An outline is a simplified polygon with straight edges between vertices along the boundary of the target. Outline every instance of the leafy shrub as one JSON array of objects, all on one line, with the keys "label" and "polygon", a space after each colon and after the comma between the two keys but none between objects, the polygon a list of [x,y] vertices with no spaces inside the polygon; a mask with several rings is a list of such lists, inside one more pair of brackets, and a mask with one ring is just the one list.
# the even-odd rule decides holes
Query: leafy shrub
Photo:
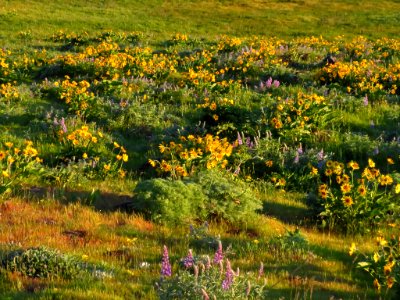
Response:
[{"label": "leafy shrub", "polygon": [[205,205],[206,199],[202,191],[200,186],[195,183],[187,181],[174,181],[166,179],[153,179],[140,182],[136,187],[134,191],[135,195],[132,207],[134,210],[142,213],[153,220],[164,223],[181,223],[192,220],[205,218]]},{"label": "leafy shrub", "polygon": [[79,273],[81,269],[80,264],[74,259],[61,254],[59,252],[42,247],[38,248],[32,248],[25,250],[15,250],[7,254],[5,258],[2,261],[2,266],[7,269],[14,272],[18,272],[26,276],[44,278],[54,277],[71,278]]},{"label": "leafy shrub", "polygon": [[143,213],[148,217],[156,221],[170,223],[181,223],[185,221],[210,219],[223,220],[233,223],[241,223],[246,221],[247,219],[255,216],[255,211],[262,208],[261,202],[249,188],[242,182],[233,180],[219,172],[206,171],[200,173],[197,177],[186,181],[163,179],[153,179],[140,182],[134,190],[135,196],[132,208],[136,211]]},{"label": "leafy shrub", "polygon": [[245,183],[238,180],[234,180],[226,175],[216,171],[209,170],[199,173],[194,179],[197,183],[201,185],[203,192],[207,197],[207,201],[205,207],[209,218],[220,220],[225,220],[232,223],[242,223],[250,219],[255,217],[255,212],[262,208],[262,203],[253,192]]}]

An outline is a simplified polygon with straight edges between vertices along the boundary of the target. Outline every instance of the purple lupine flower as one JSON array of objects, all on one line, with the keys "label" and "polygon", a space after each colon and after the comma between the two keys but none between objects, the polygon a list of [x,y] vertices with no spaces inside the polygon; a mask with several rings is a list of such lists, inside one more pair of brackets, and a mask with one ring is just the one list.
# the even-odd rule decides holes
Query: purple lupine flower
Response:
[{"label": "purple lupine flower", "polygon": [[63,132],[66,133],[67,133],[67,128],[66,126],[64,117],[62,117],[60,121],[60,125],[62,129]]},{"label": "purple lupine flower", "polygon": [[258,275],[258,279],[262,277],[264,273],[264,266],[262,262],[261,261],[259,270]]},{"label": "purple lupine flower", "polygon": [[266,81],[266,86],[267,88],[271,88],[273,80],[272,77],[268,77],[270,78]]},{"label": "purple lupine flower", "polygon": [[320,161],[324,160],[325,157],[323,149],[321,149],[321,151],[317,153],[317,160]]},{"label": "purple lupine flower", "polygon": [[237,138],[238,145],[242,145],[243,143],[242,137],[241,136],[239,132],[237,134],[238,137]]},{"label": "purple lupine flower", "polygon": [[218,248],[215,254],[214,258],[214,262],[215,264],[219,264],[223,259],[224,255],[223,257],[223,252],[222,245],[221,241],[219,241],[218,246]]},{"label": "purple lupine flower", "polygon": [[183,263],[186,268],[189,268],[193,266],[194,264],[194,260],[193,256],[192,251],[193,250],[189,249],[188,254],[183,260]]},{"label": "purple lupine flower", "polygon": [[280,86],[280,82],[278,80],[274,80],[273,82],[273,86],[276,88],[278,88]]},{"label": "purple lupine flower", "polygon": [[163,251],[162,261],[161,272],[161,276],[163,276],[170,277],[172,274],[171,267],[171,263],[170,265],[169,259],[168,250],[166,246],[164,244]]},{"label": "purple lupine flower", "polygon": [[303,149],[301,143],[297,149],[297,153],[300,155],[303,154]]},{"label": "purple lupine flower", "polygon": [[373,152],[374,155],[378,155],[379,153],[379,149],[380,148],[376,147]]},{"label": "purple lupine flower", "polygon": [[229,260],[227,258],[226,263],[226,269],[225,278],[222,283],[222,287],[224,290],[228,290],[231,286],[233,282],[234,273],[231,267]]},{"label": "purple lupine flower", "polygon": [[368,96],[366,94],[364,98],[363,97],[363,102],[364,106],[368,106],[368,102],[369,104],[368,100]]},{"label": "purple lupine flower", "polygon": [[254,143],[251,141],[250,137],[247,137],[246,140],[246,144],[248,148],[252,149],[254,147]]}]

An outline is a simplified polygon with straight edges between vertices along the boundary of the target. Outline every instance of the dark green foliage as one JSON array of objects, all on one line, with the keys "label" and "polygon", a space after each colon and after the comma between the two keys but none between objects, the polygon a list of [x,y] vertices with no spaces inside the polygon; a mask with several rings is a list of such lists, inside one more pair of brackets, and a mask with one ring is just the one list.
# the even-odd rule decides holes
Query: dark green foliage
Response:
[{"label": "dark green foliage", "polygon": [[140,182],[136,187],[134,191],[135,195],[132,207],[135,211],[140,212],[155,221],[166,223],[183,223],[187,221],[191,221],[197,219],[205,219],[205,203],[206,199],[202,191],[200,186],[192,182],[176,181],[158,178]]},{"label": "dark green foliage", "polygon": [[169,223],[183,223],[187,221],[211,219],[216,220],[224,220],[233,223],[241,223],[245,222],[247,218],[255,217],[255,211],[262,208],[261,202],[250,189],[243,183],[238,180],[233,180],[218,172],[207,171],[199,174],[192,180],[182,180],[153,179],[140,182],[134,190],[135,195],[132,207],[134,211],[142,213],[147,217],[155,221]]},{"label": "dark green foliage", "polygon": [[232,223],[242,223],[250,219],[255,217],[255,212],[263,207],[262,206],[261,202],[248,186],[239,180],[232,179],[232,175],[224,175],[216,171],[207,171],[198,174],[194,180],[202,186],[203,193],[207,196],[206,210],[210,219],[225,220]]}]

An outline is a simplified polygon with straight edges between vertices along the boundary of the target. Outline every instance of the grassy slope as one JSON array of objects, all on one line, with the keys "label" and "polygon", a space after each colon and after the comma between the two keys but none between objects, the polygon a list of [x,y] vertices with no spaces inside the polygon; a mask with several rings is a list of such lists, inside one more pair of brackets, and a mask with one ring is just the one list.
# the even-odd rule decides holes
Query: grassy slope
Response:
[{"label": "grassy slope", "polygon": [[312,35],[322,35],[329,37],[340,35],[353,36],[360,34],[376,38],[384,36],[391,37],[400,37],[398,29],[400,5],[399,1],[387,1],[367,0],[362,2],[345,0],[337,1],[318,1],[314,0],[296,1],[248,1],[244,0],[226,1],[162,1],[158,0],[134,1],[108,1],[62,1],[58,0],[49,2],[37,1],[20,1],[8,0],[0,5],[0,37],[10,43],[16,42],[15,36],[20,32],[30,32],[36,37],[44,37],[58,30],[65,29],[78,32],[85,31],[94,31],[111,29],[129,31],[142,31],[152,35],[157,39],[161,39],[167,35],[178,32],[189,33],[196,36],[213,37],[223,34],[236,35],[263,35],[285,37]]}]

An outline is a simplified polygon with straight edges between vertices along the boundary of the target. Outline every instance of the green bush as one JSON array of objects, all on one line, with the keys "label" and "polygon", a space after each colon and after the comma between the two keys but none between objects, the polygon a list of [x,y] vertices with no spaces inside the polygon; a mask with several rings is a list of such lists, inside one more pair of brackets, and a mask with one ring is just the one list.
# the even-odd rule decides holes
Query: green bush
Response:
[{"label": "green bush", "polygon": [[262,208],[262,203],[253,192],[246,184],[238,180],[234,180],[231,176],[225,175],[217,171],[206,171],[198,174],[194,179],[197,183],[201,185],[204,194],[207,196],[206,209],[209,219],[224,220],[233,223],[242,223],[252,219],[254,217],[257,210]]},{"label": "green bush", "polygon": [[59,253],[59,252],[42,247],[38,248],[32,248],[25,250],[15,250],[8,253],[3,259],[1,265],[8,270],[14,272],[18,272],[25,276],[43,278],[55,277],[72,278],[80,272],[81,268],[80,264],[74,259]]},{"label": "green bush", "polygon": [[192,182],[176,181],[158,178],[140,182],[136,187],[134,191],[135,195],[132,207],[135,211],[140,212],[154,221],[162,223],[182,223],[191,221],[197,219],[203,220],[205,217],[205,206],[206,199],[202,191],[200,186]]},{"label": "green bush", "polygon": [[153,220],[162,223],[182,223],[195,220],[199,221],[210,220],[223,220],[233,223],[242,223],[255,216],[255,211],[262,208],[261,202],[245,184],[238,180],[234,180],[217,171],[207,171],[199,173],[195,178],[189,180],[183,180],[153,179],[140,182],[136,187],[134,191],[135,195],[132,207],[134,211],[142,213],[147,217]]}]

